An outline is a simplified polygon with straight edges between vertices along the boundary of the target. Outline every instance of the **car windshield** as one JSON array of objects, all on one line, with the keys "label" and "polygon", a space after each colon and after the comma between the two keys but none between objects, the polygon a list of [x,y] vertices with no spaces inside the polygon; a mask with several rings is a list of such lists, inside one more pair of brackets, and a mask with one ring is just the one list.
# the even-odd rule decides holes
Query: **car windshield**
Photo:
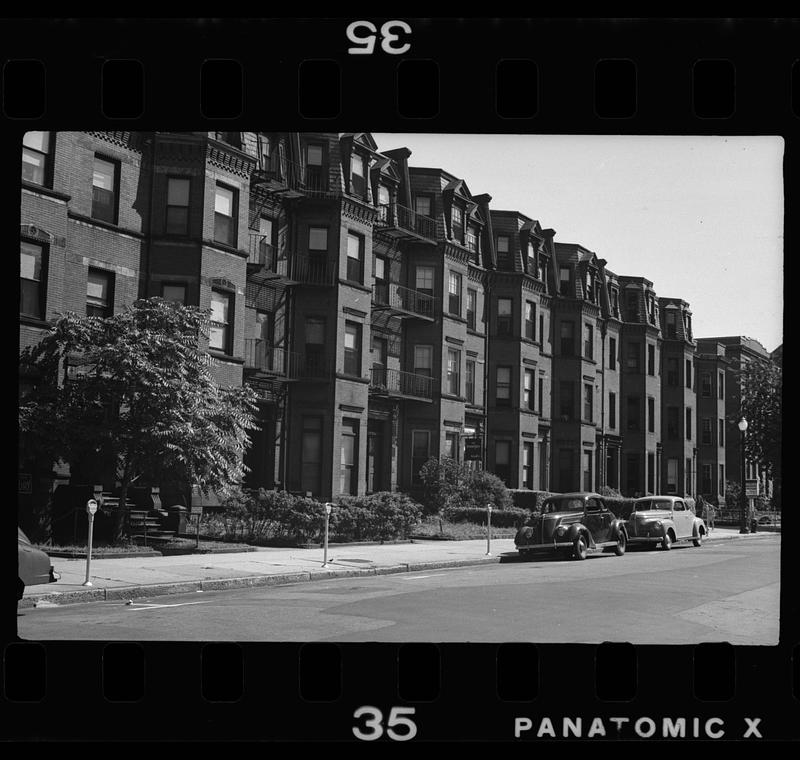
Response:
[{"label": "car windshield", "polygon": [[638,512],[654,510],[670,510],[672,507],[672,501],[665,499],[650,499],[648,500],[636,503],[634,510]]},{"label": "car windshield", "polygon": [[561,512],[582,512],[584,508],[584,503],[583,499],[577,498],[560,498],[558,499],[549,499],[544,502],[542,509],[542,514]]}]

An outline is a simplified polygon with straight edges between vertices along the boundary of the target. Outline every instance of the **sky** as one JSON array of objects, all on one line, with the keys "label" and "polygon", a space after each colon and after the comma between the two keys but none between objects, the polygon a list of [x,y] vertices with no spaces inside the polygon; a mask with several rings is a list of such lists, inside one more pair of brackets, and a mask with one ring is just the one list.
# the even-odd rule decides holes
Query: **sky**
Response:
[{"label": "sky", "polygon": [[440,167],[464,181],[472,194],[490,193],[492,209],[516,210],[556,230],[556,242],[579,243],[608,261],[607,268],[618,275],[642,276],[652,281],[658,297],[678,297],[690,303],[695,338],[741,334],[759,340],[770,352],[783,342],[783,141],[780,137],[479,135],[372,133],[380,151],[405,146],[411,151],[410,166]]}]

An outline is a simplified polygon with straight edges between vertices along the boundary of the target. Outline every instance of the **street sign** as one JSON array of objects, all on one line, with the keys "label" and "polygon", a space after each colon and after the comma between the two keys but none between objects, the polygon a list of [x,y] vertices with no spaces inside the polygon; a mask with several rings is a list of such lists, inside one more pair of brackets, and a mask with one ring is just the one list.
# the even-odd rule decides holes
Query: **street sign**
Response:
[{"label": "street sign", "polygon": [[198,516],[202,515],[203,510],[203,506],[191,506],[190,509],[190,515],[193,516],[197,515]]},{"label": "street sign", "polygon": [[97,500],[91,499],[87,501],[86,510],[88,515],[92,516],[96,513],[98,506]]},{"label": "street sign", "polygon": [[469,438],[465,438],[464,459],[466,461],[480,461],[482,458],[482,442],[480,437],[471,437]]},{"label": "street sign", "polygon": [[754,497],[759,495],[759,481],[756,479],[745,479],[745,495],[748,497]]}]

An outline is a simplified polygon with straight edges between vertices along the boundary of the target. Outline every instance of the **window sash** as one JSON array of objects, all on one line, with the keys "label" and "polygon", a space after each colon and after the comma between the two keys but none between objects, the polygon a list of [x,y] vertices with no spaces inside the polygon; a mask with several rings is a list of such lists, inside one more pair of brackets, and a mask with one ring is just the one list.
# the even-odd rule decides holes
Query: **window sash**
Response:
[{"label": "window sash", "polygon": [[525,337],[531,340],[536,340],[536,305],[532,302],[526,302],[525,327]]},{"label": "window sash", "polygon": [[509,404],[511,397],[511,367],[497,367],[496,372],[496,399],[497,403]]},{"label": "window sash", "polygon": [[414,201],[416,214],[417,213],[427,217],[431,217],[431,198],[428,196],[417,196]]},{"label": "window sash", "polygon": [[418,291],[429,295],[433,295],[434,287],[434,271],[433,267],[427,266],[417,266],[415,272],[415,286]]},{"label": "window sash", "polygon": [[418,345],[414,347],[414,373],[432,376],[432,357],[433,351],[432,346],[426,345]]},{"label": "window sash", "polygon": [[212,291],[211,300],[211,317],[209,343],[210,348],[226,352],[229,350],[230,328],[231,295],[217,291]]},{"label": "window sash", "polygon": [[324,227],[308,227],[308,247],[309,251],[321,251],[327,253],[328,247],[328,228]]},{"label": "window sash", "polygon": [[45,255],[43,246],[21,240],[20,251],[20,314],[40,319],[44,318],[44,277]]}]

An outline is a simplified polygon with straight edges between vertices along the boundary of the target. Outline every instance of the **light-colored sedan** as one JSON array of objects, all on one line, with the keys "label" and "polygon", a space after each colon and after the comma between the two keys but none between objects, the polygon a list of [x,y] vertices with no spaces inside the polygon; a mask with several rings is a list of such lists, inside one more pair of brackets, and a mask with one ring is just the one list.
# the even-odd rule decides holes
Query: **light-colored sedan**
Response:
[{"label": "light-colored sedan", "polygon": [[683,498],[669,495],[655,495],[636,499],[633,510],[626,524],[629,543],[633,545],[638,543],[651,544],[660,544],[663,549],[668,550],[677,542],[691,541],[698,548],[707,536],[707,531],[704,521],[698,517]]}]

